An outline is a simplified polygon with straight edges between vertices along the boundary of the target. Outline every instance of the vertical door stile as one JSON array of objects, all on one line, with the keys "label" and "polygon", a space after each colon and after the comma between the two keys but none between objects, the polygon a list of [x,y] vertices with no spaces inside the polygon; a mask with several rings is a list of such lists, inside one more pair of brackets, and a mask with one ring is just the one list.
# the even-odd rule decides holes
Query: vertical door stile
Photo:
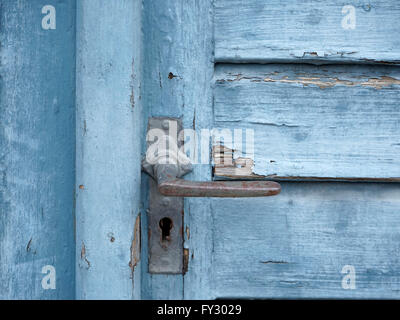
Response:
[{"label": "vertical door stile", "polygon": [[[213,58],[212,1],[175,1],[171,0],[159,2],[151,0],[144,2],[143,31],[144,45],[143,104],[146,111],[145,119],[152,117],[173,117],[182,119],[184,129],[195,129],[198,133],[201,128],[210,128],[212,108],[211,88],[213,73]],[[147,266],[143,266],[143,290],[144,298],[161,299],[179,299],[186,298],[209,297],[208,290],[207,268],[211,267],[210,260],[211,240],[209,227],[211,223],[210,199],[186,199],[184,206],[184,220],[183,229],[185,240],[184,249],[188,269],[185,275],[152,275],[148,274]],[[203,180],[211,180],[211,169],[210,164],[201,165],[195,165],[194,172],[187,176],[188,179]],[[143,257],[147,252],[147,236],[143,235]],[[146,191],[147,183],[143,183],[142,193]]]},{"label": "vertical door stile", "polygon": [[137,0],[110,1],[106,0],[77,1],[77,109],[76,132],[77,145],[76,172],[76,299],[141,299],[140,277],[141,273],[140,251],[140,176],[142,108],[140,99],[141,41],[141,1]]}]

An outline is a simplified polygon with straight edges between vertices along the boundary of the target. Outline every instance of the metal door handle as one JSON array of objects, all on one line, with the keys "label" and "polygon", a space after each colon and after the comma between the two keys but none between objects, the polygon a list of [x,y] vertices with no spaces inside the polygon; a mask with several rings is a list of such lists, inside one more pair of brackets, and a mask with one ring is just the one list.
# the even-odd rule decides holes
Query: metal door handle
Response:
[{"label": "metal door handle", "polygon": [[157,182],[159,191],[163,196],[184,197],[260,197],[271,196],[279,194],[281,190],[280,183],[269,181],[191,181],[178,178],[180,176],[191,170],[188,166],[183,174],[177,165],[169,164],[157,164],[152,167],[151,175]]},{"label": "metal door handle", "polygon": [[271,196],[279,194],[281,190],[279,183],[268,181],[245,181],[241,182],[235,181],[217,181],[209,182],[189,181],[177,178],[177,179],[168,180],[158,185],[159,192],[166,196],[189,197],[256,197]]}]

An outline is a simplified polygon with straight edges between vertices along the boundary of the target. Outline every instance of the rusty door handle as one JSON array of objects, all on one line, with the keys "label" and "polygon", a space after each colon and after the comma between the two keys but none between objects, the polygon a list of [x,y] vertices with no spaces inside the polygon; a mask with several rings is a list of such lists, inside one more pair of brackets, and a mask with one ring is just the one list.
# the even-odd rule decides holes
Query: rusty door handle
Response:
[{"label": "rusty door handle", "polygon": [[151,167],[145,166],[144,168],[157,182],[159,192],[164,196],[177,197],[260,197],[271,196],[279,194],[281,190],[281,187],[279,183],[271,181],[191,181],[178,178],[181,176],[190,171],[191,167],[187,167],[184,171],[176,165],[166,164],[157,164]]},{"label": "rusty door handle", "polygon": [[179,178],[164,181],[158,184],[158,189],[160,193],[166,196],[187,197],[258,197],[271,196],[279,194],[281,190],[280,184],[272,181],[209,181],[205,182],[184,180]]}]

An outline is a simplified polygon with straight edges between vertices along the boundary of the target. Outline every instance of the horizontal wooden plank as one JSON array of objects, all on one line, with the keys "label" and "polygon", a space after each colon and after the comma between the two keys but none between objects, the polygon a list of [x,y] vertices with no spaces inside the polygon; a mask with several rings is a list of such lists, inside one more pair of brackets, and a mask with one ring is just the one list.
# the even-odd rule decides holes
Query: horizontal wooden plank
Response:
[{"label": "horizontal wooden plank", "polygon": [[[216,67],[216,82],[214,90],[214,116],[215,124],[218,128],[239,129],[254,129],[254,163],[252,174],[287,179],[293,178],[362,179],[375,179],[400,180],[400,68],[385,66],[343,66],[335,65],[323,66],[301,65],[227,65],[223,64]],[[221,166],[214,168],[222,175]],[[239,172],[248,174],[246,170],[239,170]]]},{"label": "horizontal wooden plank", "polygon": [[[400,298],[400,227],[400,188],[398,184],[320,183],[302,183],[282,183],[282,193],[276,197],[247,199],[212,199],[213,220],[209,224],[213,226],[213,250],[212,265],[209,269],[211,273],[213,297],[297,298]],[[343,289],[342,281],[346,274],[341,273],[345,265],[354,267],[355,275],[355,289]]]},{"label": "horizontal wooden plank", "polygon": [[290,1],[272,0],[215,0],[215,57],[218,62],[235,62],[308,61],[321,62],[332,61],[396,63],[400,63],[400,39],[397,35],[400,27],[400,2],[396,0],[382,0],[378,1],[352,0],[346,2],[317,0],[294,0]]}]

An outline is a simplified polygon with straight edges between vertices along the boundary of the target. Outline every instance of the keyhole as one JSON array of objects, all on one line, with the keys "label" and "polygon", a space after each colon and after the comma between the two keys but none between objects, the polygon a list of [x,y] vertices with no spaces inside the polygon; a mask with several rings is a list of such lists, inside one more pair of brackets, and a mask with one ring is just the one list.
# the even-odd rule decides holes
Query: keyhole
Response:
[{"label": "keyhole", "polygon": [[160,220],[159,225],[161,229],[162,233],[162,241],[170,241],[170,231],[172,228],[173,224],[171,219],[167,217],[165,217]]}]

